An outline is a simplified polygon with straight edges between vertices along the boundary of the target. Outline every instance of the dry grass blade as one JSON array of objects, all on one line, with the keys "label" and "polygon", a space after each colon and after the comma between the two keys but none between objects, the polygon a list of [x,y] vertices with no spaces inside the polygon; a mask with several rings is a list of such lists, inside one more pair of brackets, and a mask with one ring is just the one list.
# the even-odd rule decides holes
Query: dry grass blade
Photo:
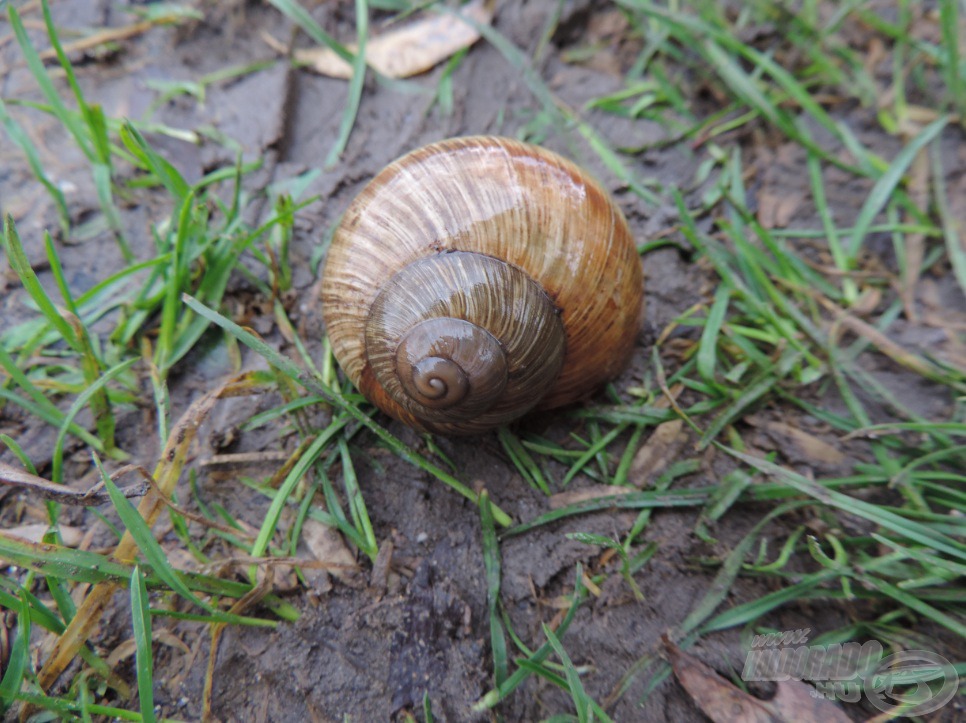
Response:
[{"label": "dry grass blade", "polygon": [[[211,709],[213,686],[214,670],[220,639],[227,623],[217,623],[212,626],[212,637],[203,693],[203,710],[202,719],[206,721],[217,720],[213,715]],[[274,583],[275,564],[269,564],[265,574],[253,588],[230,608],[230,613],[240,615],[266,597],[272,590]]]},{"label": "dry grass blade", "polygon": [[[149,31],[155,27],[180,22],[184,17],[175,14],[154,19],[140,21],[119,27],[105,28],[75,41],[63,44],[63,51],[67,54],[85,52],[106,44],[130,39]],[[55,49],[51,48],[39,53],[40,58],[44,60],[52,60],[57,58],[57,53]]]},{"label": "dry grass blade", "polygon": [[830,336],[835,339],[836,333],[835,327],[843,327],[869,341],[881,352],[899,365],[926,378],[942,382],[939,372],[917,355],[907,350],[870,324],[857,318],[839,311]]},{"label": "dry grass blade", "polygon": [[[62,504],[86,506],[103,504],[110,500],[102,485],[98,484],[86,491],[75,490],[21,470],[6,464],[0,463],[0,483],[31,491],[42,497]],[[144,495],[147,489],[146,482],[125,487],[122,491],[125,497],[139,497]],[[132,469],[129,465],[111,475],[114,480]]]},{"label": "dry grass blade", "polygon": [[[172,429],[153,477],[157,480],[157,489],[152,488],[138,506],[138,512],[149,526],[153,525],[177,485],[190,446],[200,426],[219,399],[250,393],[253,386],[247,374],[233,379],[224,385],[195,401]],[[118,587],[116,583],[99,583],[93,587],[79,607],[75,616],[54,646],[50,656],[38,673],[38,683],[43,690],[47,690],[71,662],[97,625]],[[130,533],[126,531],[115,551],[114,558],[125,563],[133,561],[138,548]],[[21,714],[26,717],[26,710]]]},{"label": "dry grass blade", "polygon": [[[922,266],[925,253],[925,235],[921,233],[911,233],[906,235],[904,246],[905,261],[900,284],[900,293],[907,318],[911,321],[918,321],[918,315],[915,308],[916,286],[922,271]],[[928,150],[922,147],[917,154],[910,167],[908,189],[910,199],[918,209],[927,210],[929,203],[929,180],[931,173]]]}]

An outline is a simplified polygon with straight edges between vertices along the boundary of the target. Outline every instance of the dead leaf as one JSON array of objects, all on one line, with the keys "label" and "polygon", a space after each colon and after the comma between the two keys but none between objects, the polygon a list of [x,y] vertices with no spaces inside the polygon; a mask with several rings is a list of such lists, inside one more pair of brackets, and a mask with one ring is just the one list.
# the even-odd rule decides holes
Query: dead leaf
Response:
[{"label": "dead leaf", "polygon": [[865,289],[859,297],[849,308],[852,313],[859,317],[867,317],[873,314],[880,304],[882,296],[881,290],[876,287],[869,286]]},{"label": "dead leaf", "polygon": [[758,193],[758,209],[757,216],[760,223],[764,228],[786,228],[801,204],[802,199],[800,195],[768,190]]},{"label": "dead leaf", "polygon": [[684,653],[665,636],[662,639],[663,646],[676,678],[697,706],[715,723],[772,723],[774,719],[768,707],[765,703],[742,691],[721,677],[711,668],[696,658]]},{"label": "dead leaf", "polygon": [[834,446],[793,425],[778,421],[767,421],[761,424],[761,428],[771,436],[780,444],[789,444],[793,446],[798,458],[821,467],[841,465],[845,460],[845,455]]},{"label": "dead leaf", "polygon": [[778,694],[770,701],[763,701],[743,691],[717,674],[713,669],[695,657],[682,651],[665,635],[662,640],[665,653],[672,666],[676,678],[698,707],[715,723],[784,723],[849,723],[849,719],[837,705],[823,698],[807,684],[797,681],[787,681],[778,684]]},{"label": "dead leaf", "polygon": [[[109,667],[113,670],[122,661],[132,656],[136,653],[136,642],[134,638],[129,638],[118,645],[112,650],[106,661]],[[174,647],[182,651],[185,655],[189,655],[191,651],[183,641],[170,631],[162,628],[160,629],[152,630],[152,641],[164,644],[170,647]]]},{"label": "dead leaf", "polygon": [[[455,14],[429,14],[414,22],[369,39],[365,47],[366,63],[381,74],[394,78],[406,78],[424,73],[461,50],[474,44],[480,36],[475,28]],[[331,77],[349,79],[352,75],[352,66],[327,46],[294,51],[294,59],[317,73]],[[489,24],[493,15],[492,4],[479,0],[475,0],[462,8],[461,14],[479,24]],[[278,51],[280,44],[276,41],[268,41]],[[354,53],[357,46],[348,43],[347,48]]]},{"label": "dead leaf", "polygon": [[379,545],[377,556],[372,568],[370,575],[369,586],[374,593],[379,596],[385,595],[388,589],[388,583],[394,549],[392,538],[388,538]]},{"label": "dead leaf", "polygon": [[850,723],[850,718],[835,704],[829,700],[822,697],[820,693],[810,685],[801,681],[789,680],[778,682],[776,694],[769,702],[775,710],[781,714],[782,720],[824,723]]},{"label": "dead leaf", "polygon": [[352,586],[357,585],[355,557],[345,543],[340,533],[336,530],[312,519],[305,519],[302,530],[302,537],[312,554],[319,562],[334,566],[326,571],[337,577],[343,582]]},{"label": "dead leaf", "polygon": [[[50,525],[41,523],[29,524],[5,530],[6,534],[24,540],[35,543],[43,543],[43,536],[50,530]],[[83,538],[84,533],[80,528],[70,526],[60,525],[58,528],[63,545],[67,547],[77,547]]]},{"label": "dead leaf", "polygon": [[628,475],[629,481],[637,487],[643,487],[648,480],[653,480],[661,474],[675,457],[677,453],[687,440],[687,433],[683,431],[683,419],[675,419],[663,423],[657,426],[651,435],[634,456]]}]

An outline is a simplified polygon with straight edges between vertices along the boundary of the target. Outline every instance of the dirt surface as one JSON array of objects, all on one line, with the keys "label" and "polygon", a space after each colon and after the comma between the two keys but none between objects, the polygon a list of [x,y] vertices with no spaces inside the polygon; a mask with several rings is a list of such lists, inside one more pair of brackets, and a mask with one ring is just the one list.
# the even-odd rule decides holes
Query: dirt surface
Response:
[{"label": "dirt surface", "polygon": [[[235,626],[224,631],[216,661],[213,713],[222,720],[383,720],[420,707],[427,692],[437,721],[490,720],[467,711],[493,685],[478,508],[360,434],[353,440],[359,481],[379,542],[392,547],[392,565],[376,572],[366,560],[356,576],[312,576],[308,588],[277,580],[302,617],[273,631]],[[692,535],[697,511],[657,511],[641,542],[658,542],[658,553],[635,578],[646,597],[639,603],[612,566],[601,568],[601,550],[563,537],[573,530],[617,537],[628,532],[636,514],[613,512],[582,516],[508,539],[503,544],[503,601],[518,634],[532,646],[541,641],[541,626],[559,613],[558,597],[573,591],[576,564],[613,572],[600,595],[581,607],[564,641],[576,664],[590,669],[583,682],[595,700],[608,701],[615,720],[697,720],[699,712],[673,679],[665,680],[639,708],[644,681],[637,677],[621,695],[611,697],[636,659],[657,649],[661,634],[680,623],[707,590],[721,560],[766,511],[747,506],[733,511],[714,527],[715,546]],[[312,293],[319,244],[354,195],[386,162],[426,142],[462,134],[517,134],[539,108],[520,76],[495,49],[482,42],[472,49],[453,74],[454,114],[444,117],[432,100],[441,68],[409,83],[410,93],[395,92],[369,80],[349,146],[338,163],[318,176],[308,191],[322,198],[300,214],[291,253],[296,294],[292,316],[317,352],[320,324]],[[263,167],[245,180],[250,192],[322,165],[336,137],[348,89],[345,82],[291,69],[282,60],[263,70],[209,87],[203,103],[181,97],[157,109],[154,119],[179,128],[212,128],[212,135],[233,138],[245,160],[263,159]],[[236,1],[200,3],[206,20],[151,31],[125,42],[107,57],[75,56],[81,85],[109,116],[141,118],[157,95],[147,81],[195,78],[220,69],[274,56],[261,34],[288,40],[292,26],[269,6]],[[617,385],[622,389],[644,378],[651,344],[671,320],[714,290],[711,274],[672,246],[646,255],[647,310],[636,359]],[[573,108],[622,84],[619,54],[606,63],[565,64],[560,53],[584,42],[589,20],[601,13],[591,2],[568,3],[538,70],[561,100]],[[485,489],[516,520],[527,520],[550,508],[547,499],[521,481],[493,435],[477,440],[437,440],[461,480]],[[164,623],[191,651],[161,644],[156,650],[156,701],[163,716],[198,718],[211,636],[201,625]],[[15,147],[0,143],[0,201],[13,217],[45,284],[54,284],[43,268],[42,230],[56,228],[56,212]],[[204,428],[192,455],[200,463],[227,448],[233,452],[292,451],[297,441],[282,424],[250,433],[237,433],[239,423],[281,400],[267,396],[221,402]],[[783,437],[778,422],[796,425],[833,443],[829,430],[793,411],[768,405],[744,428],[749,442],[807,474],[848,474],[862,454],[841,444],[841,457],[821,464]],[[19,108],[17,117],[34,119],[31,132],[51,173],[66,190],[75,224],[96,218],[98,205],[84,161],[54,120]],[[801,149],[771,145],[767,137],[731,137],[722,142],[742,145],[760,199],[809,196]],[[639,240],[652,237],[675,225],[674,207],[654,208],[620,187],[575,135],[550,133],[542,143],[584,164],[613,190]],[[212,334],[178,366],[169,381],[173,418],[234,370],[219,335]],[[95,224],[68,245],[56,239],[73,290],[79,293],[121,265],[111,235]],[[242,484],[239,477],[265,475],[267,469],[199,467],[199,496],[257,527],[268,504]],[[197,146],[158,135],[150,140],[190,181],[235,161],[234,150],[210,139]],[[672,145],[633,158],[635,173],[700,193],[692,182],[700,159],[688,146]],[[925,417],[936,418],[949,407],[948,395],[880,360],[869,360],[868,370]],[[498,710],[509,721],[529,721],[573,710],[567,695],[532,678]],[[533,51],[549,19],[545,3],[505,2],[493,24],[528,54]],[[253,286],[236,276],[224,305],[287,354],[291,352]],[[147,192],[133,192],[124,199],[122,219],[136,255],[146,257],[151,247],[149,225],[169,213]],[[117,26],[131,21],[118,2],[76,0],[52,3],[61,27]],[[160,452],[150,407],[128,412],[119,425],[119,446],[149,468]],[[0,414],[0,430],[18,439],[41,471],[48,464],[56,430],[25,420],[8,405]],[[662,140],[662,128],[591,112],[586,118],[617,146],[641,146]],[[5,35],[0,52],[0,95],[6,98],[40,98],[14,44]],[[710,635],[692,652],[720,670],[740,669],[744,656],[739,629]],[[848,608],[790,609],[767,619],[778,630],[847,623]],[[870,188],[829,172],[829,197],[841,225],[854,218]],[[14,275],[0,276],[0,329],[30,317]],[[105,650],[130,636],[127,603],[119,595],[94,642]],[[341,38],[352,38],[352,3],[314,5],[312,16]],[[712,484],[733,468],[730,462],[709,452],[685,485]],[[858,116],[851,121],[864,142],[887,157],[895,153],[897,143]],[[89,483],[94,479],[87,451],[74,447],[64,477]],[[563,443],[577,423],[550,417],[524,423]],[[767,592],[764,582],[741,578],[723,605],[742,603]],[[776,207],[786,224],[821,226],[805,205]],[[944,350],[927,327],[908,325],[901,331],[906,343]],[[963,148],[949,148],[949,184],[965,184]],[[768,534],[776,550],[796,525],[810,520],[786,518]],[[391,432],[428,454],[421,438],[386,419]],[[16,496],[6,497],[3,521],[15,518]],[[257,356],[243,352],[244,369],[265,366]],[[674,452],[680,458],[695,456],[691,438]],[[93,523],[76,509],[67,514],[73,525]],[[952,291],[932,281],[939,303]],[[832,410],[842,403],[829,393],[820,400]],[[876,239],[888,264],[888,238]],[[253,222],[266,210],[255,203],[250,212]],[[178,495],[191,510],[190,494]]]}]

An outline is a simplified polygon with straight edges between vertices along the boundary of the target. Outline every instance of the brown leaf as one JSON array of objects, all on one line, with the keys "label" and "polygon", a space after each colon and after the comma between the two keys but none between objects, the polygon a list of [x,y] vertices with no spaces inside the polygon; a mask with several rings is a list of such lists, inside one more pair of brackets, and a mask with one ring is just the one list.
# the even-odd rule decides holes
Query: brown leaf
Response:
[{"label": "brown leaf", "polygon": [[824,723],[851,723],[850,719],[836,704],[822,697],[815,688],[801,681],[792,680],[778,682],[775,696],[769,701],[773,708],[779,713],[782,720]]},{"label": "brown leaf", "polygon": [[356,576],[356,562],[354,556],[345,543],[341,534],[336,530],[313,519],[305,519],[302,530],[302,537],[314,557],[321,562],[332,566],[328,571],[345,583],[354,586],[358,584]]},{"label": "brown leaf", "polygon": [[[365,46],[366,63],[381,74],[394,78],[405,78],[424,73],[461,50],[474,44],[480,36],[474,27],[453,14],[429,14],[418,20],[402,27],[371,38]],[[337,78],[347,79],[352,77],[352,66],[329,48],[322,47],[295,51],[294,59],[320,74]],[[462,15],[482,24],[489,24],[493,14],[491,5],[480,0],[475,0],[462,8]],[[355,53],[355,45],[349,44],[347,48]]]},{"label": "brown leaf", "polygon": [[876,287],[870,287],[865,288],[859,297],[849,308],[852,313],[859,317],[867,317],[873,314],[881,301],[882,295],[881,290]]},{"label": "brown leaf", "polygon": [[[115,647],[107,658],[107,663],[111,670],[124,660],[136,654],[136,642],[134,638],[130,638],[123,641]],[[182,651],[185,655],[189,655],[191,651],[183,641],[171,632],[162,628],[160,629],[152,630],[152,641],[161,643],[171,647],[175,647]]]},{"label": "brown leaf", "polygon": [[763,701],[743,691],[717,674],[713,669],[694,657],[681,650],[665,635],[662,640],[666,656],[671,663],[676,678],[692,699],[709,718],[717,723],[847,723],[851,720],[833,703],[823,698],[810,686],[799,681],[787,681],[779,683],[777,695],[770,701]]},{"label": "brown leaf", "polygon": [[758,196],[758,209],[757,216],[759,221],[764,228],[786,228],[801,204],[802,197],[797,194],[769,190],[760,192]]},{"label": "brown leaf", "polygon": [[820,467],[841,465],[845,460],[845,455],[834,446],[793,425],[777,421],[768,421],[762,424],[762,428],[780,443],[793,446],[799,460],[810,462]]},{"label": "brown leaf", "polygon": [[662,640],[665,652],[678,681],[698,707],[715,723],[770,723],[775,720],[767,704],[742,691],[721,677],[711,668],[696,658],[683,652],[665,636]]},{"label": "brown leaf", "polygon": [[628,475],[629,481],[638,487],[643,487],[648,480],[653,480],[663,472],[687,439],[687,433],[683,431],[683,419],[674,419],[658,425],[645,443],[636,453],[632,462]]},{"label": "brown leaf", "polygon": [[380,596],[385,595],[388,589],[389,574],[390,574],[394,545],[391,538],[387,538],[379,546],[378,552],[370,574],[369,586],[375,595]]},{"label": "brown leaf", "polygon": [[[31,524],[23,525],[5,530],[5,533],[11,536],[34,543],[41,543],[44,536],[50,528],[50,525],[42,523]],[[77,547],[83,538],[84,532],[80,528],[71,526],[61,525],[58,528],[64,546],[69,547]]]}]

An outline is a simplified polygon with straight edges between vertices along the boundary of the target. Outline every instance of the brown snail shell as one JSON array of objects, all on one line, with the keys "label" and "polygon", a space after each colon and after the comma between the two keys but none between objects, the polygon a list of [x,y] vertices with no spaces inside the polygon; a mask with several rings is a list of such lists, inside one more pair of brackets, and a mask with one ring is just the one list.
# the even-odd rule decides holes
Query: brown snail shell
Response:
[{"label": "brown snail shell", "polygon": [[588,395],[624,368],[639,329],[643,290],[641,265],[625,218],[600,185],[568,160],[536,146],[498,137],[462,137],[438,142],[413,151],[383,169],[346,210],[329,249],[321,287],[324,320],[334,354],[353,384],[380,409],[416,428],[446,434],[469,434],[507,423],[533,409],[563,406]]}]

